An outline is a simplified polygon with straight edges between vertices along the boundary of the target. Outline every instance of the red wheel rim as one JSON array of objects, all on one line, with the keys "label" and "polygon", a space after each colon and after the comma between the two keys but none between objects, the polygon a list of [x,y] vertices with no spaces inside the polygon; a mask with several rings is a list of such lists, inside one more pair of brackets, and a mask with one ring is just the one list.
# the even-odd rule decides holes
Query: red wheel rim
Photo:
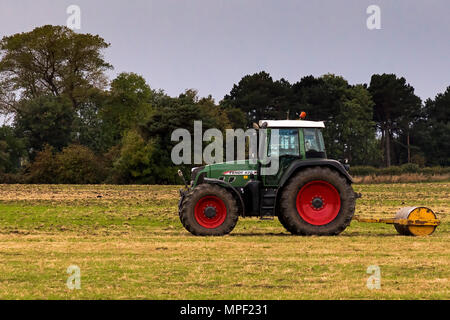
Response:
[{"label": "red wheel rim", "polygon": [[302,219],[313,225],[326,225],[336,218],[340,210],[341,202],[339,193],[333,185],[325,181],[311,181],[302,187],[298,193],[296,203],[297,210]]},{"label": "red wheel rim", "polygon": [[223,224],[226,218],[227,212],[225,204],[221,199],[215,196],[205,196],[198,201],[194,209],[195,217],[197,221],[201,226],[209,229],[213,229],[218,227]]}]

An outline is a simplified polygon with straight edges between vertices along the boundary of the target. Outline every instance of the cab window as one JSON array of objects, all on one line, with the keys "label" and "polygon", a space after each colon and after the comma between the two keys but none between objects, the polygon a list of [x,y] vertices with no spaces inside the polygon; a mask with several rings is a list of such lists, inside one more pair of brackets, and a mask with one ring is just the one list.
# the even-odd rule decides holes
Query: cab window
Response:
[{"label": "cab window", "polygon": [[308,158],[308,154],[314,156],[319,156],[324,153],[325,153],[325,149],[323,137],[321,130],[313,128],[309,128],[307,129],[303,129],[304,135],[305,151]]},{"label": "cab window", "polygon": [[[270,141],[270,145],[269,152],[268,156],[277,156],[277,152],[279,156],[290,155],[299,156],[299,136],[298,129],[278,129],[279,133],[279,138],[276,144],[274,141]],[[278,151],[277,149],[278,146]]]}]

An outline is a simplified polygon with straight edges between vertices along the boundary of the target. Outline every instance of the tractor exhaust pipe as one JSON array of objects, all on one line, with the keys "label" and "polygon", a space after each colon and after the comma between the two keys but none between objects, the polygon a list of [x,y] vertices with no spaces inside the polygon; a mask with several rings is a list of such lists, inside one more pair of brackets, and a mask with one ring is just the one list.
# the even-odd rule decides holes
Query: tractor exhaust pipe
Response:
[{"label": "tractor exhaust pipe", "polygon": [[182,178],[183,181],[186,189],[190,188],[189,187],[187,182],[181,170],[178,170],[178,175],[181,179]]}]

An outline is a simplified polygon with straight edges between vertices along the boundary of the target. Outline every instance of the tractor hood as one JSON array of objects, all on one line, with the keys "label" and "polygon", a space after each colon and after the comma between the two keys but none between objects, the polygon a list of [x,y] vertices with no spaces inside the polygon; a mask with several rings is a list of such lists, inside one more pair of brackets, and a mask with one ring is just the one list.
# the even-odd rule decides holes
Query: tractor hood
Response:
[{"label": "tractor hood", "polygon": [[251,176],[257,176],[258,172],[258,163],[252,163],[255,161],[245,160],[238,160],[236,161],[232,161],[220,163],[213,164],[193,169],[193,172],[195,172],[195,177],[193,177],[194,185],[196,184],[198,176],[202,175],[204,179],[205,178],[209,178],[222,180],[228,182],[234,186],[242,186],[250,180]]},{"label": "tractor hood", "polygon": [[240,160],[236,161],[232,161],[214,164],[206,166],[208,170],[208,177],[213,178],[219,178],[222,176],[244,176],[257,175],[258,164],[254,163],[249,160]]}]

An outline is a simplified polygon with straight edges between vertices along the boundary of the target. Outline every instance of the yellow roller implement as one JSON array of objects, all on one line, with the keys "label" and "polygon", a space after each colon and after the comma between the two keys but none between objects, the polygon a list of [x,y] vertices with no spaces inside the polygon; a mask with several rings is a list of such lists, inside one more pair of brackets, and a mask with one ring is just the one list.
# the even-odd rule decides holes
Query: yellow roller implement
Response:
[{"label": "yellow roller implement", "polygon": [[394,224],[395,228],[399,234],[403,235],[420,236],[426,236],[432,234],[440,223],[440,221],[431,209],[424,207],[404,207],[397,212],[395,218],[392,219],[362,218],[356,215],[354,219],[360,222],[371,223],[379,223]]}]

